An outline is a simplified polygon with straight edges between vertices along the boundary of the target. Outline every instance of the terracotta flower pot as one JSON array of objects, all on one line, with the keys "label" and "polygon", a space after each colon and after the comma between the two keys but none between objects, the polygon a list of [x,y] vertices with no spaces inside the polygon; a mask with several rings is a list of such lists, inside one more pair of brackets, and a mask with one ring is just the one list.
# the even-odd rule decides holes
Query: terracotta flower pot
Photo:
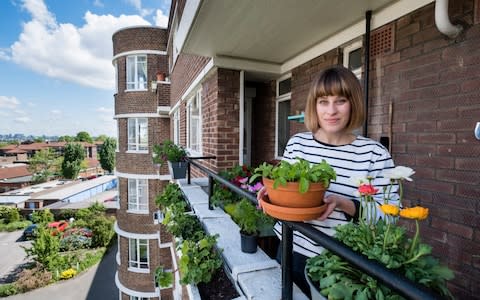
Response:
[{"label": "terracotta flower pot", "polygon": [[326,189],[322,183],[310,183],[309,190],[305,193],[301,194],[299,191],[299,183],[295,182],[288,182],[286,186],[278,185],[277,188],[273,188],[274,180],[263,177],[263,183],[266,188],[270,203],[274,205],[279,206],[298,208],[305,208],[318,207],[323,205],[323,200]]},{"label": "terracotta flower pot", "polygon": [[286,207],[282,206],[275,205],[270,202],[267,196],[260,200],[260,204],[265,213],[277,219],[287,221],[307,221],[317,219],[323,213],[326,208],[326,205],[322,205],[317,207],[299,208]]}]

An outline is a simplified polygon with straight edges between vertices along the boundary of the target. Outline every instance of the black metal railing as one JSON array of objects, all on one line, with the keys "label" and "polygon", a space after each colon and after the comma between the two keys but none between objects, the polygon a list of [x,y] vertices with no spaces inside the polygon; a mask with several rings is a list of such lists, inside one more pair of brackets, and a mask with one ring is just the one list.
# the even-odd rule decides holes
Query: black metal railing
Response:
[{"label": "black metal railing", "polygon": [[[319,231],[309,224],[300,222],[282,221],[282,294],[282,300],[291,300],[293,293],[292,262],[292,258],[293,242],[293,230],[300,232],[324,248],[341,257],[360,270],[382,282],[385,285],[408,299],[416,299],[420,300],[435,299],[442,299],[442,297],[429,290],[425,287],[410,280],[401,274],[387,268],[383,265],[374,260],[371,260],[362,254],[356,252],[342,243],[320,231]],[[190,165],[194,166],[209,176],[209,208],[211,208],[210,199],[213,189],[213,180],[217,181],[234,192],[256,204],[258,203],[256,197],[250,193],[240,188],[194,160],[188,160],[189,164],[188,171],[188,181],[190,184]]]}]

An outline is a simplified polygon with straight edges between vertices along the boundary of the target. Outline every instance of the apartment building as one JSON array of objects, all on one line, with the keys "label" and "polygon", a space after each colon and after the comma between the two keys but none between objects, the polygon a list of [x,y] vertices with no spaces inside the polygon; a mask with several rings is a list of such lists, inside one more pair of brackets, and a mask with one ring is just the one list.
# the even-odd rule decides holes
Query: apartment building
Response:
[{"label": "apartment building", "polygon": [[[115,96],[115,116],[118,122],[119,144],[117,159],[121,203],[116,227],[120,245],[117,281],[123,299],[130,297],[155,298],[158,294],[152,282],[152,270],[161,258],[162,233],[153,220],[153,198],[169,177],[163,169],[157,173],[151,162],[151,146],[167,138],[186,147],[192,156],[216,156],[201,163],[216,172],[241,164],[256,165],[262,162],[281,159],[286,142],[292,134],[306,130],[301,120],[310,83],[322,68],[339,64],[350,68],[364,84],[368,116],[358,133],[380,141],[389,148],[397,164],[415,168],[414,182],[406,186],[405,195],[408,207],[418,204],[430,208],[429,220],[421,224],[422,238],[432,246],[434,255],[456,272],[448,286],[457,299],[472,299],[479,294],[480,209],[480,141],[475,138],[474,129],[479,117],[480,51],[480,0],[435,1],[431,0],[304,2],[282,0],[217,2],[212,0],[172,0],[168,30],[149,27],[124,29],[114,34],[114,64],[117,70],[118,86]],[[158,69],[171,80],[150,85]]]},{"label": "apartment building", "polygon": [[170,137],[169,103],[170,99],[170,82],[163,80],[157,80],[157,75],[168,75],[167,44],[167,30],[153,27],[134,27],[122,29],[113,34],[113,62],[116,72],[115,117],[118,127],[118,147],[116,155],[116,174],[118,178],[119,204],[115,229],[118,236],[117,271],[115,280],[119,291],[119,299],[149,299],[154,298],[173,299],[173,287],[160,290],[156,285],[154,273],[157,266],[162,266],[167,269],[172,269],[172,250],[171,236],[164,232],[155,217],[157,209],[155,203],[155,198],[170,177],[166,168],[156,169],[152,161],[152,146]]},{"label": "apartment building", "polygon": [[281,158],[286,141],[294,133],[306,130],[301,120],[310,83],[322,68],[339,63],[353,70],[364,84],[369,117],[358,133],[380,141],[390,148],[396,164],[412,167],[416,172],[413,183],[406,186],[406,205],[420,205],[430,208],[430,218],[420,226],[424,240],[432,246],[434,255],[453,270],[456,276],[448,286],[458,299],[469,299],[478,295],[480,285],[479,274],[480,229],[478,216],[480,200],[480,141],[475,138],[474,129],[479,117],[480,54],[478,47],[480,40],[480,0],[426,1],[401,0],[397,1],[228,1],[220,3],[212,0],[173,0],[170,13],[168,43],[168,64],[171,80],[170,115],[171,137],[175,142],[186,146],[193,155],[216,156],[216,159],[202,162],[208,168],[218,171],[240,164],[254,165]]}]

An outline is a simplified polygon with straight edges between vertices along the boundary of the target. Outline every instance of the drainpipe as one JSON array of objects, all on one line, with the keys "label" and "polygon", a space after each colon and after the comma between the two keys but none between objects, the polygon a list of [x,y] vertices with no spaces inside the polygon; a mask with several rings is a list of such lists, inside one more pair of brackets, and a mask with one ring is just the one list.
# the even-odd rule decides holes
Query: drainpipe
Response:
[{"label": "drainpipe", "polygon": [[457,37],[461,33],[462,29],[463,29],[461,25],[454,25],[450,22],[448,12],[448,0],[436,0],[435,5],[435,23],[438,30],[443,34],[453,39]]},{"label": "drainpipe", "polygon": [[363,136],[367,137],[368,129],[368,121],[369,89],[369,75],[370,53],[370,30],[372,11],[368,10],[365,15],[366,21],[365,40],[364,63],[365,67],[364,78],[364,83],[365,113],[365,117],[363,129]]}]

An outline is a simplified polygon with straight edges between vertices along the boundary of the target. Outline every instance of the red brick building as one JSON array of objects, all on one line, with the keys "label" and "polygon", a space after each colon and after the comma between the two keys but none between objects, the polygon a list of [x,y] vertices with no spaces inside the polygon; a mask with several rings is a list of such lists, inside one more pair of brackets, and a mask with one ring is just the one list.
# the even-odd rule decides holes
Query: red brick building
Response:
[{"label": "red brick building", "polygon": [[170,236],[160,228],[155,217],[157,210],[155,198],[170,177],[165,169],[155,170],[152,160],[152,146],[161,142],[169,137],[169,113],[170,81],[157,81],[157,73],[168,74],[166,46],[167,42],[167,30],[153,27],[132,27],[119,30],[113,36],[113,63],[117,73],[115,100],[115,116],[118,126],[118,147],[116,155],[116,174],[118,178],[119,206],[115,228],[118,238],[118,244],[116,284],[119,289],[121,299],[148,299],[152,298],[173,299],[173,288],[160,289],[155,283],[155,268],[162,265],[165,269],[173,269],[172,262],[173,249]]},{"label": "red brick building", "polygon": [[[430,217],[421,227],[423,239],[433,246],[433,253],[456,273],[448,287],[458,299],[478,298],[480,283],[480,170],[480,141],[474,137],[474,127],[480,120],[480,96],[477,89],[480,84],[480,0],[432,1],[349,1],[340,3],[320,1],[301,2],[293,1],[235,1],[223,6],[212,0],[173,0],[170,13],[168,49],[171,80],[171,138],[188,148],[193,155],[216,156],[216,160],[205,160],[205,166],[217,171],[239,164],[254,164],[280,158],[287,138],[294,133],[305,130],[302,123],[287,120],[301,117],[310,83],[323,67],[341,63],[355,71],[368,92],[368,119],[359,133],[384,142],[389,146],[397,165],[407,165],[416,170],[413,183],[406,185],[407,204],[420,204],[430,209]],[[371,11],[371,19],[367,18],[367,11]]]},{"label": "red brick building", "polygon": [[[226,6],[212,0],[172,0],[168,31],[151,28],[125,29],[114,34],[114,62],[117,68],[118,91],[115,97],[115,112],[118,124],[120,146],[117,155],[117,172],[120,178],[121,208],[118,215],[120,253],[118,279],[123,285],[122,299],[128,296],[152,297],[152,268],[147,272],[128,272],[128,239],[145,239],[149,241],[150,263],[159,257],[152,257],[162,249],[151,243],[159,229],[152,224],[153,194],[161,190],[162,179],[168,180],[165,170],[156,173],[151,162],[151,146],[167,138],[186,147],[192,156],[217,156],[202,163],[215,172],[241,164],[256,165],[264,161],[280,159],[287,139],[294,133],[306,130],[300,121],[310,83],[322,68],[340,63],[353,70],[364,84],[369,117],[359,133],[383,142],[389,147],[397,165],[405,165],[415,169],[414,182],[405,186],[407,205],[422,204],[430,209],[429,219],[421,224],[422,239],[433,247],[433,254],[454,271],[455,277],[448,286],[457,299],[472,299],[480,295],[480,141],[474,137],[475,124],[480,121],[480,50],[480,0],[431,1],[425,0],[327,2],[323,1],[230,1]],[[148,58],[146,84],[141,90],[128,90],[125,76],[126,58],[140,53]],[[128,212],[130,179],[147,179],[148,193],[148,215]],[[128,127],[131,118],[148,120],[148,141],[131,151]],[[155,93],[149,85],[157,69],[165,72],[171,80],[167,83],[157,83]],[[133,289],[145,294],[130,293]]]}]

